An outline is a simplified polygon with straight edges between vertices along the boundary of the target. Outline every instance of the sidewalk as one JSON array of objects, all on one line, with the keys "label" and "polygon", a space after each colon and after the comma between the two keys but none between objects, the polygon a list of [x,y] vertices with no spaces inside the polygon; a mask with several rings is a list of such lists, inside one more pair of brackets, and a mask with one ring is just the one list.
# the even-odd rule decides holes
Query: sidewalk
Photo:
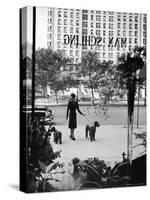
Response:
[{"label": "sidewalk", "polygon": [[[78,127],[75,131],[75,135],[76,141],[74,141],[70,140],[69,135],[69,130],[67,125],[62,125],[64,126],[56,126],[56,129],[62,132],[62,144],[57,144],[53,143],[53,137],[52,135],[51,142],[55,152],[55,150],[62,150],[61,155],[61,160],[65,161],[70,160],[75,157],[77,157],[81,159],[86,159],[90,157],[99,157],[99,159],[107,161],[115,162],[116,161],[122,161],[122,154],[123,152],[127,153],[127,129],[122,126],[108,126],[110,125],[101,126],[97,129],[96,134],[96,141],[92,142],[88,139],[85,138],[85,127],[82,125],[78,126]],[[143,152],[144,148],[140,146],[133,151],[133,158],[137,156],[138,156],[139,153]],[[146,127],[144,126],[140,126],[140,128],[134,130],[135,133],[141,133],[145,131],[146,131]],[[142,141],[140,141],[135,139],[134,134],[133,136],[133,145],[137,144]]]}]

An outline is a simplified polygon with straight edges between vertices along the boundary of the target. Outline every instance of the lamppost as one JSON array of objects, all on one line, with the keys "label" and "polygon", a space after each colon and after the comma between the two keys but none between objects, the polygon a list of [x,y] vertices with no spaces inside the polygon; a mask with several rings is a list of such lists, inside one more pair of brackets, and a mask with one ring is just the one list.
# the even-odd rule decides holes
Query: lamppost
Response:
[{"label": "lamppost", "polygon": [[139,76],[140,70],[137,70],[136,73],[137,87],[137,101],[138,99],[137,106],[137,129],[139,126],[139,103],[140,89],[139,80]]},{"label": "lamppost", "polygon": [[36,7],[33,7],[33,26],[32,35],[33,39],[32,52],[32,119],[34,122],[34,116],[35,100],[35,53],[36,37]]}]

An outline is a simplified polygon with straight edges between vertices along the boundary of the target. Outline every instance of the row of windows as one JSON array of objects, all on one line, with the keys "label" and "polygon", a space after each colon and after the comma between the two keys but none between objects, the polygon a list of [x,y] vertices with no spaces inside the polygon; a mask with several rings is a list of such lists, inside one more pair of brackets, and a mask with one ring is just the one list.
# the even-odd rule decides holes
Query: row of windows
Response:
[{"label": "row of windows", "polygon": [[67,28],[69,27],[63,27],[63,30],[62,27],[58,27],[58,30],[57,28],[58,33],[61,33],[63,31],[65,33],[69,32],[68,31],[68,29],[71,34],[72,33],[76,32],[76,34],[79,34],[80,30],[79,32],[79,28],[70,27],[70,30]]},{"label": "row of windows", "polygon": [[[100,28],[107,29],[105,28],[114,29],[115,25],[116,24],[110,23],[108,25],[105,23],[99,23],[93,24],[95,23],[91,22],[91,28],[94,28],[94,25],[96,25],[96,28]],[[126,23],[117,23],[117,28],[119,29],[124,28],[122,29],[127,29],[127,28],[131,29],[135,28],[133,29],[138,29],[138,24],[135,24],[129,23],[129,25]],[[81,25],[79,24],[79,20],[76,20],[75,24],[74,25],[74,21],[72,20],[70,20],[70,26],[74,26],[76,24],[76,26],[77,26]],[[88,28],[88,22],[84,21],[83,20],[82,27],[84,28]],[[68,22],[66,18],[64,21],[64,25],[68,25],[68,23],[66,22]],[[58,21],[58,25],[61,25],[62,22],[59,18]],[[146,30],[146,24],[143,24],[143,29]],[[52,23],[51,18],[47,19],[50,20],[47,22],[51,22],[48,24],[51,24]]]},{"label": "row of windows", "polygon": [[[126,37],[124,36],[134,37],[132,36],[138,37],[139,35],[138,36],[138,31],[130,31],[128,32],[124,30],[121,33],[121,30],[117,30],[117,36],[122,36]],[[99,36],[102,34],[103,36],[107,36],[106,35],[107,32],[105,30],[101,31],[102,30],[96,30],[96,35]],[[79,34],[80,30],[79,32],[79,28],[70,27],[70,33],[72,33],[76,32],[76,34]],[[88,35],[88,29],[82,29],[82,34],[84,35]],[[114,31],[108,31],[108,36],[114,36]],[[48,26],[48,32],[52,32],[52,26]],[[64,33],[67,33],[68,28],[66,27],[64,27]],[[94,30],[92,29],[91,28],[90,34],[92,35],[94,34]],[[58,27],[58,33],[61,33],[61,29],[62,31],[61,27]],[[143,31],[143,37],[146,37],[146,33],[147,32]],[[130,35],[127,35],[128,34]]]},{"label": "row of windows", "polygon": [[[96,35],[98,36],[102,36],[100,35],[105,36],[107,35],[106,33],[107,33],[105,30],[101,31],[102,30],[96,30]],[[126,36],[127,36],[127,34],[128,32],[125,30],[121,32],[120,30],[117,30],[117,36],[123,36],[121,35]],[[129,35],[131,38],[133,36],[138,37],[138,31],[134,31],[133,33],[133,31],[129,31]],[[82,29],[82,34],[84,35],[88,35],[88,29]],[[108,31],[108,35],[108,36],[114,36],[114,31]],[[90,31],[91,36],[92,35],[94,34],[94,30],[92,28]],[[143,32],[143,37],[146,37],[146,32]]]},{"label": "row of windows", "polygon": [[[128,33],[130,37],[134,36],[136,37],[140,36],[138,34],[138,31],[132,31],[126,32],[128,31],[124,30],[121,32],[121,30],[117,30],[117,36],[122,36],[120,35],[127,36]],[[104,35],[105,37],[107,32],[105,30],[101,31],[102,30],[96,30],[96,34],[97,36],[101,36],[102,33],[103,37]],[[88,29],[82,29],[82,34],[84,35],[88,35]],[[114,31],[108,31],[108,36],[114,36]],[[146,32],[144,31],[143,33],[143,37],[146,37]],[[91,30],[91,34],[93,34],[93,30]]]},{"label": "row of windows", "polygon": [[76,12],[76,15],[74,12],[70,12],[70,13],[66,11],[63,13],[60,11],[58,11],[58,17],[60,18],[61,17],[68,18],[70,15],[70,18],[75,18],[76,16],[77,19],[80,18],[80,13],[78,12]]},{"label": "row of windows", "polygon": [[125,13],[117,12],[109,11],[105,11],[91,10],[82,10],[82,13],[91,13],[89,12],[93,13],[96,12],[96,14],[102,14],[107,15],[105,14],[114,15],[115,14],[122,15],[126,16],[128,14],[132,16],[133,15],[137,16],[140,14],[136,13],[127,13],[123,12]]},{"label": "row of windows", "polygon": [[[130,15],[128,19],[127,16],[125,16],[117,15],[117,21],[119,22],[123,21],[124,22],[128,22],[126,21],[138,23],[139,21],[139,16],[134,16],[136,17],[131,16]],[[113,22],[114,22],[115,18],[114,16],[109,16],[103,15],[105,16],[97,15],[96,16],[96,21],[101,21],[102,19],[105,23],[106,21]],[[83,20],[95,20],[94,15],[83,14],[82,17]],[[146,22],[146,17],[143,17],[143,22],[147,23]]]},{"label": "row of windows", "polygon": [[[58,19],[58,25],[60,25],[65,24],[63,25],[68,25],[68,21],[69,22],[67,19],[64,19],[63,24],[61,19]],[[79,20],[76,20],[74,25],[74,21],[72,20],[70,20],[70,24],[72,26],[77,25],[75,26],[79,26]]]},{"label": "row of windows", "polygon": [[[62,17],[62,13],[65,19],[66,18],[69,17],[70,14],[70,18],[74,18],[74,17],[78,18],[80,17],[80,13],[78,9],[76,13],[72,12],[73,11],[75,10],[71,9],[73,10],[69,13],[68,11],[64,11],[64,12],[63,14],[61,9],[60,11],[59,9],[58,13],[58,17]],[[96,14],[100,14],[102,13],[104,14],[103,19],[105,21],[107,20],[106,15],[104,15],[108,13],[110,15],[108,19],[111,22],[115,21],[114,20],[114,15],[113,17],[114,13],[115,12],[109,12],[105,11],[101,12],[102,11],[96,11]],[[123,17],[121,12],[119,15],[119,13],[115,13],[116,14],[117,14],[117,20],[119,21],[123,20],[124,22],[127,21],[127,17],[126,14],[128,13],[123,13],[124,14]],[[138,22],[139,19],[139,15],[138,14],[134,16],[133,17],[133,13],[130,13],[129,18],[129,22],[136,21],[134,22]],[[83,19],[88,20],[88,15],[84,13],[88,13],[88,10],[83,10]],[[96,15],[96,21],[100,21],[102,16],[100,15]],[[53,13],[52,9],[48,11],[48,16],[51,17]],[[143,17],[143,22],[146,23],[146,16]],[[91,15],[91,20],[94,20],[94,15]],[[94,11],[91,11],[91,13],[94,13]]]}]

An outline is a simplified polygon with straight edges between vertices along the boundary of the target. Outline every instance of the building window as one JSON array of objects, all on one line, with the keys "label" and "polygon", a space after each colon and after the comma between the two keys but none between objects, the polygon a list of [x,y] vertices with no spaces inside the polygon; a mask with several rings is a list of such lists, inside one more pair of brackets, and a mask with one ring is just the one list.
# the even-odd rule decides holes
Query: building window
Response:
[{"label": "building window", "polygon": [[52,46],[52,42],[50,41],[48,41],[47,44],[48,47],[51,47]]},{"label": "building window", "polygon": [[138,43],[137,38],[135,38],[134,43],[137,44]]},{"label": "building window", "polygon": [[73,27],[70,27],[70,32],[73,33]]},{"label": "building window", "polygon": [[88,23],[87,22],[83,22],[83,27],[88,27]]},{"label": "building window", "polygon": [[61,31],[61,27],[58,27],[58,31],[60,34]]},{"label": "building window", "polygon": [[91,22],[91,28],[93,28],[93,22]]},{"label": "building window", "polygon": [[112,23],[109,24],[109,29],[113,29],[114,28]]},{"label": "building window", "polygon": [[106,53],[103,52],[103,58],[106,58]]},{"label": "building window", "polygon": [[73,54],[73,50],[70,50],[70,55],[72,58]]},{"label": "building window", "polygon": [[129,38],[129,44],[132,44],[132,38]]},{"label": "building window", "polygon": [[61,19],[58,19],[58,25],[61,25]]},{"label": "building window", "polygon": [[120,34],[120,30],[117,31],[117,36],[118,36],[122,35]]},{"label": "building window", "polygon": [[106,31],[104,29],[103,33],[103,36],[106,36]]},{"label": "building window", "polygon": [[146,30],[146,24],[143,24],[143,29]]},{"label": "building window", "polygon": [[96,28],[101,28],[101,24],[100,23],[96,23]]},{"label": "building window", "polygon": [[146,32],[144,30],[143,34],[143,37],[146,37]]},{"label": "building window", "polygon": [[113,31],[109,31],[109,36],[113,36]]},{"label": "building window", "polygon": [[121,53],[117,52],[117,58],[120,58],[120,54]]},{"label": "building window", "polygon": [[73,20],[70,20],[70,25],[73,26],[74,25]]},{"label": "building window", "polygon": [[96,15],[96,21],[101,21],[101,16],[100,15]]},{"label": "building window", "polygon": [[67,18],[67,12],[64,12],[64,18]]},{"label": "building window", "polygon": [[138,16],[135,16],[135,22],[138,22]]},{"label": "building window", "polygon": [[132,23],[129,23],[129,29],[132,29]]},{"label": "building window", "polygon": [[111,46],[109,47],[108,48],[109,51],[113,51],[113,46]]},{"label": "building window", "polygon": [[61,43],[59,42],[57,42],[57,48],[61,48]]},{"label": "building window", "polygon": [[139,36],[138,35],[138,31],[135,31],[135,37]]},{"label": "building window", "polygon": [[88,20],[88,15],[84,14],[83,15],[83,20]]},{"label": "building window", "polygon": [[52,16],[52,10],[49,10],[48,12],[48,16]]},{"label": "building window", "polygon": [[135,29],[138,29],[138,24],[135,24]]},{"label": "building window", "polygon": [[76,20],[76,26],[79,26],[79,20]]},{"label": "building window", "polygon": [[61,40],[61,34],[58,34],[57,37],[58,40]]},{"label": "building window", "polygon": [[143,17],[143,22],[146,23],[146,17]]},{"label": "building window", "polygon": [[61,17],[61,11],[58,11],[58,17]]},{"label": "building window", "polygon": [[67,19],[64,19],[64,25],[67,25]]},{"label": "building window", "polygon": [[83,35],[87,35],[88,33],[87,29],[83,29]]},{"label": "building window", "polygon": [[123,21],[126,22],[126,16],[123,16]]},{"label": "building window", "polygon": [[105,23],[106,20],[106,16],[103,16],[103,20]]},{"label": "building window", "polygon": [[96,35],[100,35],[100,30],[96,30]]},{"label": "building window", "polygon": [[86,48],[87,50],[87,45],[86,47],[85,45],[81,48],[85,50]]},{"label": "building window", "polygon": [[94,33],[94,30],[92,28],[91,30],[91,35],[95,34]]},{"label": "building window", "polygon": [[101,46],[96,46],[96,50],[101,50]]},{"label": "building window", "polygon": [[70,18],[73,18],[74,17],[74,13],[72,12],[70,12]]},{"label": "building window", "polygon": [[52,18],[49,18],[48,20],[48,24],[52,24]]},{"label": "building window", "polygon": [[91,20],[94,20],[94,15],[91,15]]},{"label": "building window", "polygon": [[113,59],[113,53],[108,53],[108,57],[109,59]]},{"label": "building window", "polygon": [[76,51],[76,56],[79,57],[79,51]]},{"label": "building window", "polygon": [[143,39],[143,44],[146,45],[146,39]]},{"label": "building window", "polygon": [[52,26],[48,26],[48,32],[51,32],[52,30]]},{"label": "building window", "polygon": [[79,32],[79,28],[76,28],[76,32],[78,35]]},{"label": "building window", "polygon": [[51,33],[47,35],[48,40],[49,39],[52,39],[52,34]]},{"label": "building window", "polygon": [[106,23],[103,23],[103,27],[105,30],[106,27]]},{"label": "building window", "polygon": [[109,22],[113,22],[114,21],[114,17],[113,16],[109,16]]},{"label": "building window", "polygon": [[103,43],[106,43],[106,38],[103,38]]},{"label": "building window", "polygon": [[113,15],[114,13],[115,12],[109,11],[109,15]]},{"label": "building window", "polygon": [[132,22],[132,16],[129,16],[129,22]]},{"label": "building window", "polygon": [[129,35],[131,38],[132,35],[132,31],[129,31]]},{"label": "building window", "polygon": [[121,27],[121,23],[118,23],[117,26],[118,29],[122,28]]},{"label": "building window", "polygon": [[79,18],[79,13],[77,11],[76,15],[76,18]]},{"label": "building window", "polygon": [[118,15],[117,19],[120,23],[121,19],[121,17],[122,16]]},{"label": "building window", "polygon": [[129,51],[132,51],[132,47],[133,46],[129,45]]},{"label": "building window", "polygon": [[96,11],[96,14],[101,14],[101,11]]},{"label": "building window", "polygon": [[123,31],[123,35],[125,38],[126,35],[126,31]]},{"label": "building window", "polygon": [[[76,58],[76,63],[79,63],[79,58]],[[77,72],[77,69],[76,70]]]},{"label": "building window", "polygon": [[[64,33],[67,33],[67,27],[64,27]],[[61,30],[60,31],[61,33]],[[59,31],[58,30],[58,32],[59,32]]]},{"label": "building window", "polygon": [[123,29],[126,29],[126,23],[123,23]]}]

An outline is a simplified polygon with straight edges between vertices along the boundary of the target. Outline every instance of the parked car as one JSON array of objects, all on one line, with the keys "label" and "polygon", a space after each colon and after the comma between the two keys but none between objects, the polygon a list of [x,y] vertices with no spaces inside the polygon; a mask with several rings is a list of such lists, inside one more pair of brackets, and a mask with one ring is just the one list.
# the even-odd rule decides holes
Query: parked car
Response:
[{"label": "parked car", "polygon": [[[37,105],[34,109],[34,116],[38,124],[39,123],[44,123],[44,125],[49,125],[53,123],[54,115],[53,117],[52,110],[46,107],[42,106],[38,106],[37,108]],[[23,108],[23,112],[26,113],[27,120],[30,121],[32,118],[32,108],[31,106],[27,106]]]}]

